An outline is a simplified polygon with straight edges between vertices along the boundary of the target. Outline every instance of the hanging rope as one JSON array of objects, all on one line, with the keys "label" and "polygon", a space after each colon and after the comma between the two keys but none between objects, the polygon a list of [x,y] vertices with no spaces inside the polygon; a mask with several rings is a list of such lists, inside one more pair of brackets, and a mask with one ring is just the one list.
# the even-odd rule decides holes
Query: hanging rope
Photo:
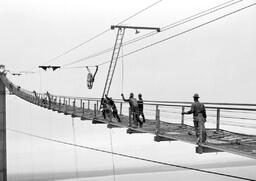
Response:
[{"label": "hanging rope", "polygon": [[124,78],[124,62],[123,49],[123,45],[121,49],[122,53],[121,51],[122,55],[122,94],[123,92]]},{"label": "hanging rope", "polygon": [[39,91],[40,90],[41,93],[42,91],[42,79],[41,70],[39,73],[39,77],[40,81],[39,79],[40,83],[39,87],[40,85],[40,87]]},{"label": "hanging rope", "polygon": [[[50,157],[51,161],[51,179],[54,180],[55,180],[55,173],[54,158],[54,143],[52,143],[51,145],[50,143],[49,150],[51,153],[50,153],[52,157]],[[49,130],[50,138],[53,139],[53,120],[51,112],[49,115],[49,118],[48,118],[50,122],[49,125]]]},{"label": "hanging rope", "polygon": [[[78,178],[78,164],[77,153],[77,149],[78,148],[74,147],[75,161],[75,168],[76,178]],[[73,140],[73,144],[76,144],[75,129],[74,118],[72,118],[72,126]]]},{"label": "hanging rope", "polygon": [[113,176],[114,181],[116,180],[115,167],[114,157],[113,150],[112,134],[111,128],[109,134],[110,132],[110,141],[111,151],[112,155],[111,153],[112,158],[112,162]]},{"label": "hanging rope", "polygon": [[[33,162],[34,164],[33,155],[32,147],[33,143],[32,140],[32,136],[28,137],[30,138],[29,140],[30,144],[28,145],[30,145],[29,149],[30,153],[29,156],[30,154],[31,166],[31,179],[34,180],[34,166]],[[33,103],[29,103],[29,128],[31,133],[32,131],[32,126],[31,111],[31,104]]]}]

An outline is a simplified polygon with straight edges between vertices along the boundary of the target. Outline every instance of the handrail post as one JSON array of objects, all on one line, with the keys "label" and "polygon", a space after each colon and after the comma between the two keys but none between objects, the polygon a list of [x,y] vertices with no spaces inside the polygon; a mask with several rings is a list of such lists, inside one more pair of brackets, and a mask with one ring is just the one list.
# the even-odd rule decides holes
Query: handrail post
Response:
[{"label": "handrail post", "polygon": [[88,100],[88,111],[90,108],[90,100]]},{"label": "handrail post", "polygon": [[85,108],[85,103],[83,101],[82,106],[83,114],[84,116]]},{"label": "handrail post", "polygon": [[131,127],[132,123],[131,125],[131,108],[129,106],[129,122],[128,127]]},{"label": "handrail post", "polygon": [[54,110],[56,107],[57,102],[57,98],[55,97],[53,100],[53,104],[52,108],[53,106],[52,110]]},{"label": "handrail post", "polygon": [[99,105],[98,107],[99,103],[99,100],[96,101],[97,107],[96,106],[97,109],[95,110],[100,110],[98,109]]},{"label": "handrail post", "polygon": [[217,108],[216,122],[216,130],[219,131],[220,127],[220,108]]},{"label": "handrail post", "polygon": [[98,105],[94,104],[94,119],[96,119],[97,112],[97,108],[95,107]]},{"label": "handrail post", "polygon": [[75,108],[76,100],[75,98],[73,101],[73,113],[75,112],[76,106]]},{"label": "handrail post", "polygon": [[41,100],[40,94],[38,94],[38,105],[40,105],[40,98]]},{"label": "handrail post", "polygon": [[122,102],[120,102],[120,115],[122,115]]},{"label": "handrail post", "polygon": [[39,94],[38,101],[38,105],[41,105],[41,94]]},{"label": "handrail post", "polygon": [[61,108],[61,98],[59,98],[59,110],[58,108],[59,112]]},{"label": "handrail post", "polygon": [[159,107],[160,106],[156,105],[156,134],[157,136],[160,132],[160,112]]},{"label": "handrail post", "polygon": [[68,100],[68,104],[70,107],[70,97]]},{"label": "handrail post", "polygon": [[82,108],[82,99],[80,99],[80,108]]},{"label": "handrail post", "polygon": [[[181,125],[184,125],[184,114],[182,114],[181,119]],[[185,109],[184,105],[183,107],[182,105],[182,113],[184,113]]]},{"label": "handrail post", "polygon": [[65,112],[67,112],[67,101],[65,101]]}]

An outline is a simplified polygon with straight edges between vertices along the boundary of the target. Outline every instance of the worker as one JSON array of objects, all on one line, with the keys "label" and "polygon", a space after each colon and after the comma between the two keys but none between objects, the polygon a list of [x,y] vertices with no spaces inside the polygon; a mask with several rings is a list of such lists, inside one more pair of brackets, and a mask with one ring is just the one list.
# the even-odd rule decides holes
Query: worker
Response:
[{"label": "worker", "polygon": [[52,99],[50,94],[47,90],[46,94],[48,98],[48,103],[50,108],[52,104],[51,105],[52,101]]},{"label": "worker", "polygon": [[194,103],[192,103],[191,108],[190,110],[186,112],[182,112],[182,116],[184,114],[193,114],[193,119],[194,127],[196,134],[197,140],[197,144],[205,143],[207,136],[205,128],[205,124],[206,120],[207,117],[205,108],[203,104],[199,102],[199,94],[195,93],[193,97],[194,101]]},{"label": "worker", "polygon": [[102,106],[102,111],[103,117],[104,119],[108,118],[111,123],[112,121],[112,114],[111,107],[107,99],[103,98],[102,98],[101,102]]},{"label": "worker", "polygon": [[109,98],[106,94],[105,96],[107,101],[110,106],[111,106],[113,117],[117,119],[118,122],[121,122],[120,117],[119,117],[117,108],[112,98],[111,97]]},{"label": "worker", "polygon": [[138,117],[142,116],[143,119],[143,123],[145,123],[145,118],[143,110],[143,106],[144,108],[143,103],[142,95],[140,92],[138,95]]},{"label": "worker", "polygon": [[92,74],[88,66],[86,66],[88,72],[87,77],[87,87],[90,89],[92,89],[96,74],[98,70],[98,66],[96,66],[96,69],[94,74]]},{"label": "worker", "polygon": [[138,103],[136,99],[134,98],[134,94],[132,93],[130,93],[130,95],[129,99],[125,99],[123,93],[121,95],[123,100],[126,102],[129,102],[131,113],[131,114],[133,118],[133,120],[136,126],[138,126],[138,122],[139,124],[139,126],[142,127],[143,123],[139,118],[138,115]]}]

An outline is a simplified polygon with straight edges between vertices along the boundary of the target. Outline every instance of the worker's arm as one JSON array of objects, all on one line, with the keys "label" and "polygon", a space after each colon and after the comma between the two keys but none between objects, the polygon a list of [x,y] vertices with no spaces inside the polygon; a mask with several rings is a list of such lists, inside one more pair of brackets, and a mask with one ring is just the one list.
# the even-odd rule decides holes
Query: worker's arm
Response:
[{"label": "worker's arm", "polygon": [[129,102],[129,99],[125,99],[123,93],[121,94],[123,101],[128,102]]},{"label": "worker's arm", "polygon": [[98,70],[98,66],[96,66],[96,70],[93,76],[93,80],[94,79],[96,75]]},{"label": "worker's arm", "polygon": [[192,103],[191,108],[190,110],[186,112],[182,112],[182,114],[192,114],[194,111],[194,103],[193,105]]},{"label": "worker's arm", "polygon": [[89,68],[90,67],[86,66],[87,71],[90,73],[91,73]]},{"label": "worker's arm", "polygon": [[207,118],[206,110],[203,104],[203,107],[202,114],[205,119]]},{"label": "worker's arm", "polygon": [[109,100],[111,99],[106,95],[105,96],[107,100]]}]

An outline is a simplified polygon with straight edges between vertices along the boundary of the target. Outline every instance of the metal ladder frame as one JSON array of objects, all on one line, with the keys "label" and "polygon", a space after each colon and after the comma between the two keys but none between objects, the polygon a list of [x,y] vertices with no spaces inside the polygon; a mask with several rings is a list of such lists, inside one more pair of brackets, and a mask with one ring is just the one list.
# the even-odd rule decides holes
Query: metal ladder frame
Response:
[{"label": "metal ladder frame", "polygon": [[[114,47],[110,63],[106,80],[104,88],[102,95],[102,100],[104,97],[104,96],[109,94],[109,92],[113,77],[117,62],[119,57],[120,49],[121,49],[126,28],[133,29],[137,29],[135,30],[142,29],[151,30],[155,30],[158,32],[160,32],[160,28],[150,27],[142,27],[130,26],[112,25],[111,28],[112,30],[116,28],[118,28],[118,29],[117,33]],[[102,101],[101,104],[100,108],[102,108]]]},{"label": "metal ladder frame", "polygon": [[112,53],[112,57],[111,59],[109,68],[105,84],[102,96],[103,99],[105,95],[108,95],[112,81],[114,73],[119,56],[120,50],[122,46],[123,39],[125,32],[125,28],[123,28],[119,27],[117,33],[114,48],[113,52]]}]

